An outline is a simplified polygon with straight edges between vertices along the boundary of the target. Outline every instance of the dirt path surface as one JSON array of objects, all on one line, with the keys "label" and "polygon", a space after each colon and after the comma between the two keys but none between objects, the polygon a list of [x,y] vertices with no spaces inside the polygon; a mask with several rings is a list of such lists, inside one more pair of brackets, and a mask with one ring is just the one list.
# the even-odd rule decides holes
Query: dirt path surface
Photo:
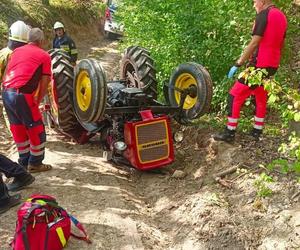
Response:
[{"label": "dirt path surface", "polygon": [[[78,145],[52,131],[48,131],[48,137],[45,162],[53,165],[54,170],[36,175],[36,181],[27,189],[21,192],[24,198],[34,193],[43,193],[55,196],[60,204],[79,219],[85,226],[93,242],[92,246],[71,238],[67,249],[73,250],[92,249],[116,250],[143,249],[200,249],[300,249],[300,212],[299,195],[295,196],[300,188],[294,179],[287,175],[276,175],[277,180],[272,187],[274,193],[271,198],[257,199],[256,192],[253,183],[262,169],[257,167],[257,162],[267,162],[277,157],[277,148],[281,139],[268,138],[256,143],[247,137],[237,138],[238,143],[234,145],[213,142],[210,138],[213,130],[198,127],[182,128],[186,138],[183,143],[176,145],[176,162],[160,171],[147,173],[124,167],[112,165],[102,161],[100,147],[96,138],[90,144]],[[120,55],[117,49],[117,42],[101,41],[90,49],[81,44],[82,57],[95,57],[101,60],[108,75],[108,80],[118,76]],[[10,249],[8,245],[14,233],[17,207],[0,216],[0,250]],[[0,130],[0,151],[14,159],[17,157],[10,135],[5,129],[1,117]],[[222,179],[216,179],[214,175],[237,165],[240,170]]]}]

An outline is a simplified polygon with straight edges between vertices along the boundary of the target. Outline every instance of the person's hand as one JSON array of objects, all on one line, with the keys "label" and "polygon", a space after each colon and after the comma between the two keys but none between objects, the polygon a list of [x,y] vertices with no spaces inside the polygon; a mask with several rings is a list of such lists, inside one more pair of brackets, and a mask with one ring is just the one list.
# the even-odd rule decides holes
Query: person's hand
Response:
[{"label": "person's hand", "polygon": [[229,72],[228,73],[227,77],[230,78],[232,78],[234,74],[235,74],[238,69],[238,67],[236,66],[232,66]]}]

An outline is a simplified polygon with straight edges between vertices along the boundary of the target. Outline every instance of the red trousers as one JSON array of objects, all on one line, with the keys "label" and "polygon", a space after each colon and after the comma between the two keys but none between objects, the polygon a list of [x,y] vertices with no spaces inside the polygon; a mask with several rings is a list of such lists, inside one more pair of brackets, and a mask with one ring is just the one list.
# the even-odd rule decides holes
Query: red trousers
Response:
[{"label": "red trousers", "polygon": [[28,94],[20,93],[11,89],[3,91],[3,101],[7,114],[10,124],[10,128],[19,153],[19,163],[24,166],[31,165],[37,165],[41,164],[44,158],[44,150],[45,146],[46,136],[44,125],[42,121],[42,117],[38,106],[35,102],[32,94]]},{"label": "red trousers", "polygon": [[264,124],[264,120],[266,113],[268,94],[266,90],[265,90],[263,86],[258,86],[252,89],[247,85],[236,81],[234,85],[231,89],[229,93],[229,98],[228,103],[229,113],[228,117],[227,128],[231,130],[235,130],[238,124],[238,120],[240,116],[240,111],[245,101],[249,96],[254,95],[255,99],[256,108],[254,120],[255,121],[254,128],[258,129],[262,129]]}]

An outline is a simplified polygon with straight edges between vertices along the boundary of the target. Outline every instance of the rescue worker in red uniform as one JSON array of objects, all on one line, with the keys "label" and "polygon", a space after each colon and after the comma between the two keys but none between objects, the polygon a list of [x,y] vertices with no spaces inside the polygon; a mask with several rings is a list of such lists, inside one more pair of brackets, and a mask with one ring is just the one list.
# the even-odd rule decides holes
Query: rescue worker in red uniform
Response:
[{"label": "rescue worker in red uniform", "polygon": [[[31,28],[22,21],[16,21],[10,26],[9,31],[9,38],[8,42],[7,47],[4,48],[0,50],[0,89],[2,89],[2,82],[8,61],[14,49],[23,46],[27,44],[28,34],[28,33]],[[9,123],[7,117],[4,107],[3,108],[3,114],[7,127],[9,127]]]},{"label": "rescue worker in red uniform", "polygon": [[41,114],[39,110],[39,104],[46,93],[48,85],[50,81],[51,73],[51,60],[50,55],[41,48],[44,37],[44,33],[38,28],[32,28],[29,32],[28,38],[29,44],[14,50],[9,61],[3,83],[3,101],[8,117],[10,124],[10,128],[19,153],[19,163],[28,169],[30,173],[50,170],[52,166],[43,163],[46,138],[45,130]]},{"label": "rescue worker in red uniform", "polygon": [[[252,34],[252,39],[237,62],[230,70],[228,74],[229,79],[233,76],[239,67],[249,60],[245,73],[249,71],[249,67],[253,67],[256,69],[265,69],[267,72],[266,78],[273,76],[276,72],[279,66],[282,48],[283,48],[285,36],[287,28],[287,20],[285,15],[277,8],[273,4],[271,0],[254,0],[254,7],[257,13]],[[258,141],[262,133],[266,111],[268,93],[267,92],[262,85],[258,86],[248,86],[248,83],[241,73],[240,76],[229,92],[228,105],[229,112],[227,125],[224,131],[213,136],[214,140],[220,140],[228,142],[232,142],[234,139],[241,108],[248,97],[254,95],[255,99],[256,109],[254,119],[254,127],[251,134]]]}]

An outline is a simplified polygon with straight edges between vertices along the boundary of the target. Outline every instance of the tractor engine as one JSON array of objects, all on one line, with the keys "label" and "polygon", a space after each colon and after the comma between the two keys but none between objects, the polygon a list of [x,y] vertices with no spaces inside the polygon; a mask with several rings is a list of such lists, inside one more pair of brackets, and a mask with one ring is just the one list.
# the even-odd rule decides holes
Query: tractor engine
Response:
[{"label": "tractor engine", "polygon": [[120,82],[112,82],[107,84],[107,104],[112,107],[137,106],[136,97],[139,96],[146,97],[145,93],[141,90],[137,88],[128,88],[123,84]]},{"label": "tractor engine", "polygon": [[148,105],[154,104],[153,100],[153,96],[146,93],[139,88],[133,87],[127,87],[123,81],[119,81],[121,82],[113,82],[107,83],[107,102],[108,106],[113,107],[143,106]]}]

